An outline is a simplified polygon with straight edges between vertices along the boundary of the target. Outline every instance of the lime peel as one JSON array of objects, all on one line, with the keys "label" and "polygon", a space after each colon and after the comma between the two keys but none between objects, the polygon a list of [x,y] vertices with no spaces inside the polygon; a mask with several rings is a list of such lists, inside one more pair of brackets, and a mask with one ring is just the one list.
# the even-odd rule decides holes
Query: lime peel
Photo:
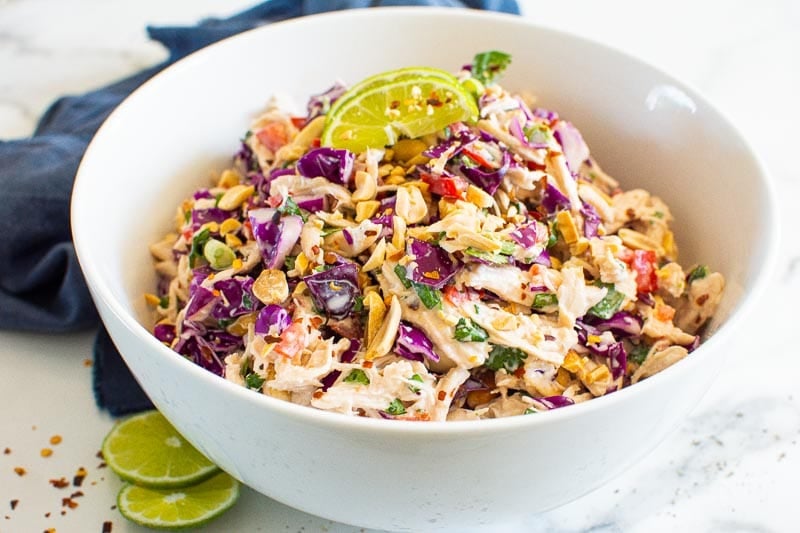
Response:
[{"label": "lime peel", "polygon": [[198,484],[187,487],[170,489],[160,489],[143,487],[128,483],[120,490],[117,500],[117,507],[125,518],[142,526],[158,529],[176,530],[201,526],[215,519],[234,505],[239,496],[239,482],[224,472]]},{"label": "lime peel", "polygon": [[115,425],[106,437],[102,446],[102,452],[107,465],[123,480],[143,486],[154,488],[170,488],[187,486],[207,479],[221,470],[198,451],[178,433],[176,429],[157,411],[149,411],[128,418]]},{"label": "lime peel", "polygon": [[401,135],[410,138],[416,138],[436,132],[455,122],[477,120],[478,108],[474,96],[453,76],[444,70],[413,68],[385,72],[362,81],[346,92],[329,111],[321,138],[321,145],[347,149],[358,153],[370,148],[382,148],[395,143]]}]

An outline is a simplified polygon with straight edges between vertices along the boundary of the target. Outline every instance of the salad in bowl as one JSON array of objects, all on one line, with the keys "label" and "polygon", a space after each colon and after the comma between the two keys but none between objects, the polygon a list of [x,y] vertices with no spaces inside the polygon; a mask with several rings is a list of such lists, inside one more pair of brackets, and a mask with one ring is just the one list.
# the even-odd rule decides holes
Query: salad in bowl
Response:
[{"label": "salad in bowl", "polygon": [[576,126],[529,95],[509,93],[497,81],[512,58],[494,50],[479,54],[456,75],[428,67],[411,67],[378,74],[347,88],[339,82],[309,101],[305,115],[292,114],[273,100],[247,131],[230,167],[178,205],[174,229],[151,247],[160,284],[147,298],[156,316],[153,334],[175,351],[215,374],[260,393],[319,409],[366,417],[422,421],[468,420],[530,414],[572,405],[636,384],[688,356],[699,344],[703,328],[721,301],[725,278],[705,265],[679,265],[670,209],[662,200],[643,189],[624,189],[599,166]]}]

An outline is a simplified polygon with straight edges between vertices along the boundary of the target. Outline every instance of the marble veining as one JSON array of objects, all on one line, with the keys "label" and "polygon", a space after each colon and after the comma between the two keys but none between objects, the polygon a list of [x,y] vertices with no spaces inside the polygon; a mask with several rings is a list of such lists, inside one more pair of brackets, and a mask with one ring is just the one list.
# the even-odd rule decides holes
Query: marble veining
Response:
[{"label": "marble veining", "polygon": [[[800,177],[796,162],[800,83],[800,3],[790,0],[769,0],[759,3],[679,0],[664,4],[619,0],[596,2],[588,0],[549,4],[534,0],[521,0],[526,15],[541,24],[584,35],[637,55],[689,82],[727,114],[757,150],[774,179],[783,233],[777,267],[758,307],[741,326],[743,330],[716,382],[683,425],[636,465],[601,488],[569,504],[518,524],[515,530],[551,533],[686,532],[798,532],[796,486],[800,465],[800,394],[795,385],[800,366],[795,340],[797,304],[800,299],[800,241],[794,232]],[[146,41],[145,24],[185,24],[207,16],[224,16],[252,4],[242,0],[105,2],[101,0],[0,0],[0,140],[30,135],[38,117],[57,96],[87,91],[161,61],[166,55],[158,45]],[[239,508],[241,516],[229,519],[241,530],[284,531],[324,531],[352,533],[359,530],[304,515],[247,491]],[[37,361],[34,349],[53,340],[3,333],[0,337],[0,363],[12,361],[13,353],[29,351],[31,364]],[[103,517],[88,510],[63,531],[95,530]],[[69,338],[77,361],[91,343],[88,335]],[[0,505],[7,503],[4,474],[0,472]],[[119,520],[113,531],[136,531]],[[591,436],[575,447],[576,461],[582,446],[591,446]],[[60,386],[55,376],[42,378],[52,387]],[[0,517],[0,531],[18,531],[7,526]],[[99,417],[94,426],[101,428],[110,422]],[[81,400],[91,410],[91,398],[85,393]],[[668,105],[688,105],[679,99]]]}]

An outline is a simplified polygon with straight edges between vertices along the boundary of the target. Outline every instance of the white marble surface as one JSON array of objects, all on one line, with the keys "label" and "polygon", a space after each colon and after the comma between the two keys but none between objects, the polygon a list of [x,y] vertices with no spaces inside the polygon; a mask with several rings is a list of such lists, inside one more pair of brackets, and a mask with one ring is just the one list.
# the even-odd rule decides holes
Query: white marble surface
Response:
[{"label": "white marble surface", "polygon": [[[800,392],[795,388],[800,369],[795,333],[800,287],[800,239],[794,234],[796,205],[800,184],[796,161],[800,84],[800,3],[793,0],[746,2],[676,0],[660,4],[627,0],[551,2],[523,0],[525,15],[542,24],[580,33],[638,55],[696,86],[738,125],[772,171],[779,197],[783,235],[779,264],[766,295],[742,332],[716,382],[685,423],[645,459],[606,486],[566,506],[529,519],[519,530],[551,533],[712,531],[743,532],[800,531],[796,516],[796,485],[800,471]],[[119,483],[110,472],[98,467],[97,449],[113,420],[96,409],[92,401],[90,371],[83,361],[90,357],[91,335],[50,336],[0,332],[0,533],[34,532],[53,528],[60,533],[101,531],[104,520],[113,522],[113,533],[144,530],[126,523],[112,508]],[[166,54],[143,33],[145,24],[190,23],[203,16],[230,14],[252,3],[246,0],[140,1],[101,0],[0,0],[0,139],[30,135],[37,117],[57,95],[86,91],[161,60]],[[234,511],[208,527],[207,531],[318,531],[353,532],[358,530],[296,512],[248,490]],[[47,480],[64,476],[70,481],[80,465],[90,471],[74,509],[63,508],[61,499],[78,489],[55,489]],[[42,458],[38,451],[46,446],[55,450],[52,457]],[[47,443],[55,433],[64,437],[58,446]],[[14,466],[26,467],[26,476],[15,475]],[[20,500],[13,511],[9,501]]]}]

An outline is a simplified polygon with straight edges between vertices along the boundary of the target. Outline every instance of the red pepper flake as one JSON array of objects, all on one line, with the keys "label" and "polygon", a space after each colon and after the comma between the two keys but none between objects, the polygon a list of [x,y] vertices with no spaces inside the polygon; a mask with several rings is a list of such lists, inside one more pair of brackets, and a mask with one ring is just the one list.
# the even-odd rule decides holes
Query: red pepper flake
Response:
[{"label": "red pepper flake", "polygon": [[61,516],[65,516],[66,515],[66,511],[65,510],[61,510],[60,513]]},{"label": "red pepper flake", "polygon": [[4,450],[4,455],[10,455],[12,450],[10,448],[6,447]]},{"label": "red pepper flake", "polygon": [[81,491],[74,491],[70,496],[70,498],[76,498],[84,496],[84,493]]},{"label": "red pepper flake", "polygon": [[102,462],[98,464],[97,468],[99,469],[106,468],[107,464],[104,462]]},{"label": "red pepper flake", "polygon": [[440,401],[444,401],[446,398],[446,393],[444,390],[440,390],[437,395],[438,400]]},{"label": "red pepper flake", "polygon": [[54,487],[60,489],[67,487],[69,483],[67,479],[63,477],[59,478],[61,479],[50,479],[49,482]]},{"label": "red pepper flake", "polygon": [[17,499],[12,499],[14,500],[10,500],[10,507],[12,511],[15,510],[19,502],[19,500]]},{"label": "red pepper flake", "polygon": [[102,533],[111,533],[112,531],[113,523],[110,521],[104,521],[103,526]]},{"label": "red pepper flake", "polygon": [[98,458],[103,459],[104,457],[102,451],[98,451],[95,456]]},{"label": "red pepper flake", "polygon": [[90,359],[87,358],[83,360],[83,366],[88,368],[93,366],[93,361]]},{"label": "red pepper flake", "polygon": [[80,487],[88,473],[84,467],[80,467],[73,478],[73,486]]},{"label": "red pepper flake", "polygon": [[49,440],[50,444],[53,445],[57,445],[61,443],[63,439],[60,435],[53,435]]},{"label": "red pepper flake", "polygon": [[78,503],[72,500],[74,499],[68,497],[66,498],[62,498],[62,507],[69,507],[70,509],[74,509],[78,507]]},{"label": "red pepper flake", "polygon": [[316,399],[320,399],[324,395],[323,391],[319,390],[316,390],[312,395],[313,398]]},{"label": "red pepper flake", "polygon": [[116,510],[117,509],[117,505],[113,505],[109,508],[112,510]]},{"label": "red pepper flake", "polygon": [[47,458],[48,457],[52,456],[53,452],[53,450],[49,448],[42,448],[40,452],[41,457]]},{"label": "red pepper flake", "polygon": [[44,517],[47,518],[49,518],[51,516],[51,512],[46,512],[45,514],[44,512]]},{"label": "red pepper flake", "polygon": [[363,361],[362,363],[362,367],[365,368],[372,368],[374,364],[372,361]]},{"label": "red pepper flake", "polygon": [[26,475],[27,472],[25,468],[21,467],[14,467],[14,471],[19,477]]}]

